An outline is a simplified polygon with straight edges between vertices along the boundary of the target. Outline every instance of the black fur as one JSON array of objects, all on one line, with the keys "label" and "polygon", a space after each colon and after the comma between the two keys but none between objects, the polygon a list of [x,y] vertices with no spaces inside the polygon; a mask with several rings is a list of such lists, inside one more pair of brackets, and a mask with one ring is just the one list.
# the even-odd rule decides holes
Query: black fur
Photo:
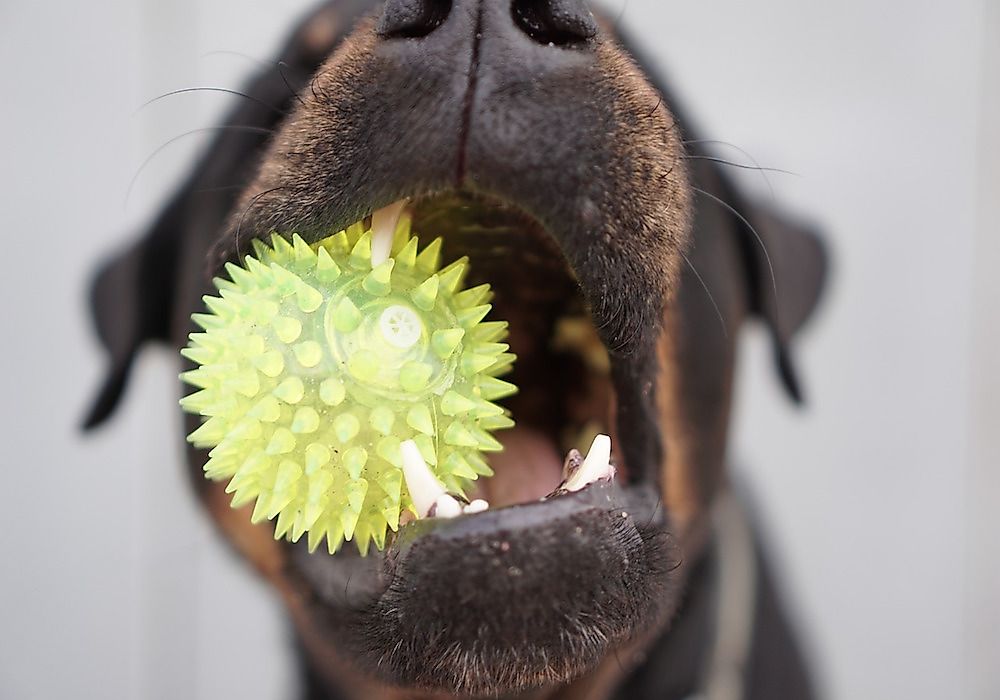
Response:
[{"label": "black fur", "polygon": [[[403,531],[399,545],[385,562],[387,589],[371,602],[357,603],[346,619],[328,620],[331,633],[345,629],[344,642],[370,671],[403,687],[431,690],[449,688],[460,694],[491,695],[499,688],[523,688],[570,680],[630,638],[654,627],[668,615],[680,553],[664,531],[664,523],[650,509],[656,501],[648,496],[633,509],[624,504],[622,493],[612,486],[599,486],[550,502],[525,505],[443,523],[429,521]],[[326,597],[315,609],[319,617],[337,609],[337,601]],[[328,590],[326,596],[342,596],[342,591]],[[505,639],[505,646],[495,645],[497,635]],[[598,578],[589,574],[594,571],[605,572]]]}]

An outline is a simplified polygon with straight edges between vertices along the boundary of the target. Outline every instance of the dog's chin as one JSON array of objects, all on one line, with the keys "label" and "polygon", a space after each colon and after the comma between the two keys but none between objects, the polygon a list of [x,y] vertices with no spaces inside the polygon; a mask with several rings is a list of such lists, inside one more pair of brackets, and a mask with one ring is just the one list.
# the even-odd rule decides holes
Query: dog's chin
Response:
[{"label": "dog's chin", "polygon": [[[326,653],[390,685],[475,696],[503,695],[565,682],[594,667],[605,656],[661,624],[676,602],[673,574],[680,557],[668,536],[653,465],[628,463],[628,441],[657,442],[660,437],[641,434],[656,424],[640,420],[624,422],[620,396],[641,395],[641,368],[628,371],[629,358],[610,358],[599,331],[614,319],[592,317],[582,288],[552,235],[514,204],[455,191],[409,199],[414,231],[426,241],[442,235],[445,261],[470,256],[470,286],[489,282],[495,291],[493,317],[510,322],[509,344],[518,359],[509,378],[521,391],[505,402],[518,426],[498,435],[505,449],[489,459],[494,476],[477,480],[471,497],[489,501],[489,510],[450,518],[432,517],[411,521],[390,537],[385,550],[360,557],[350,544],[333,556],[322,550],[310,553],[304,543],[289,544],[289,572],[304,606],[300,621]],[[612,448],[608,469],[585,475],[581,464],[595,436],[610,435]]]}]

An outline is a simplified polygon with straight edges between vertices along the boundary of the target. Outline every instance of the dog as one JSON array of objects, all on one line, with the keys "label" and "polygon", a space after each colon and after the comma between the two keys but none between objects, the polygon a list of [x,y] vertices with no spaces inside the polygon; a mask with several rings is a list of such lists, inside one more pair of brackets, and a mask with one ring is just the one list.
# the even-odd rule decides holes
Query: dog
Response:
[{"label": "dog", "polygon": [[[224,485],[203,478],[204,451],[188,448],[192,488],[230,545],[280,593],[295,631],[307,698],[401,698],[421,697],[803,699],[814,697],[811,678],[750,522],[726,478],[725,461],[737,338],[743,322],[756,317],[768,328],[780,379],[795,402],[803,398],[790,346],[820,297],[827,269],[824,247],[814,230],[746,197],[706,148],[675,99],[622,32],[580,0],[335,0],[324,3],[295,29],[272,68],[255,77],[194,171],[140,240],[99,268],[91,293],[97,331],[109,356],[109,371],[85,423],[91,429],[109,418],[124,391],[133,359],[146,342],[183,346],[213,276],[248,252],[250,241],[279,232],[316,240],[402,200],[412,213],[414,231],[444,236],[446,258],[469,254],[473,279],[493,284],[497,317],[509,320],[518,394],[506,403],[518,423],[483,487],[495,507],[474,516],[424,519],[402,526],[383,552],[309,552],[305,545],[276,541],[268,524],[252,525],[247,511],[232,509]],[[574,493],[558,493],[561,455],[594,427],[611,435],[618,476]]]}]

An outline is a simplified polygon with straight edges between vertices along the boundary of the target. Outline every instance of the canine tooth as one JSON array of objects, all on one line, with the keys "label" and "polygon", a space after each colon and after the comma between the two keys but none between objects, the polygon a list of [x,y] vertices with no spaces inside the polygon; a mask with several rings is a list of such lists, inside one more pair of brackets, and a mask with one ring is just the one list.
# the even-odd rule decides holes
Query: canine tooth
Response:
[{"label": "canine tooth", "polygon": [[377,267],[389,259],[396,229],[403,212],[407,203],[405,199],[388,206],[373,213],[372,218],[372,229],[373,233],[372,246],[372,267]]},{"label": "canine tooth", "polygon": [[576,472],[572,474],[563,487],[567,491],[578,491],[599,480],[614,478],[614,467],[610,464],[611,440],[609,436],[601,434],[595,438],[585,459]]},{"label": "canine tooth", "polygon": [[432,517],[447,519],[455,518],[463,513],[463,505],[456,499],[447,493],[440,496],[435,502],[431,512]]},{"label": "canine tooth", "polygon": [[403,463],[403,472],[407,487],[414,505],[420,518],[428,517],[431,510],[442,496],[446,495],[446,490],[443,484],[434,476],[424,459],[416,443],[412,440],[406,440],[400,446]]},{"label": "canine tooth", "polygon": [[489,509],[489,503],[482,499],[475,499],[468,505],[464,507],[463,512],[466,514],[473,514],[483,512]]}]

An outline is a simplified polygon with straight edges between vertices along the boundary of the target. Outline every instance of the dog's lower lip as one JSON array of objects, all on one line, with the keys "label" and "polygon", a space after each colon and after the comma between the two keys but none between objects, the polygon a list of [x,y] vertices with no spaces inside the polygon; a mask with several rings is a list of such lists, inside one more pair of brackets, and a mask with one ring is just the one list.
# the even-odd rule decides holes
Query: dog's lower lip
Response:
[{"label": "dog's lower lip", "polygon": [[[576,492],[558,491],[548,498],[454,518],[425,518],[408,522],[388,543],[386,550],[363,557],[347,547],[333,556],[309,552],[304,542],[292,546],[294,568],[301,574],[305,594],[331,610],[367,610],[393,586],[399,559],[415,545],[427,548],[426,539],[437,541],[470,535],[501,546],[511,531],[541,527],[567,509],[573,509],[582,505],[610,511],[616,518],[654,529],[662,528],[666,517],[654,488],[648,484],[624,486],[611,479],[599,479]],[[536,552],[540,562],[546,560],[542,552]]]}]

